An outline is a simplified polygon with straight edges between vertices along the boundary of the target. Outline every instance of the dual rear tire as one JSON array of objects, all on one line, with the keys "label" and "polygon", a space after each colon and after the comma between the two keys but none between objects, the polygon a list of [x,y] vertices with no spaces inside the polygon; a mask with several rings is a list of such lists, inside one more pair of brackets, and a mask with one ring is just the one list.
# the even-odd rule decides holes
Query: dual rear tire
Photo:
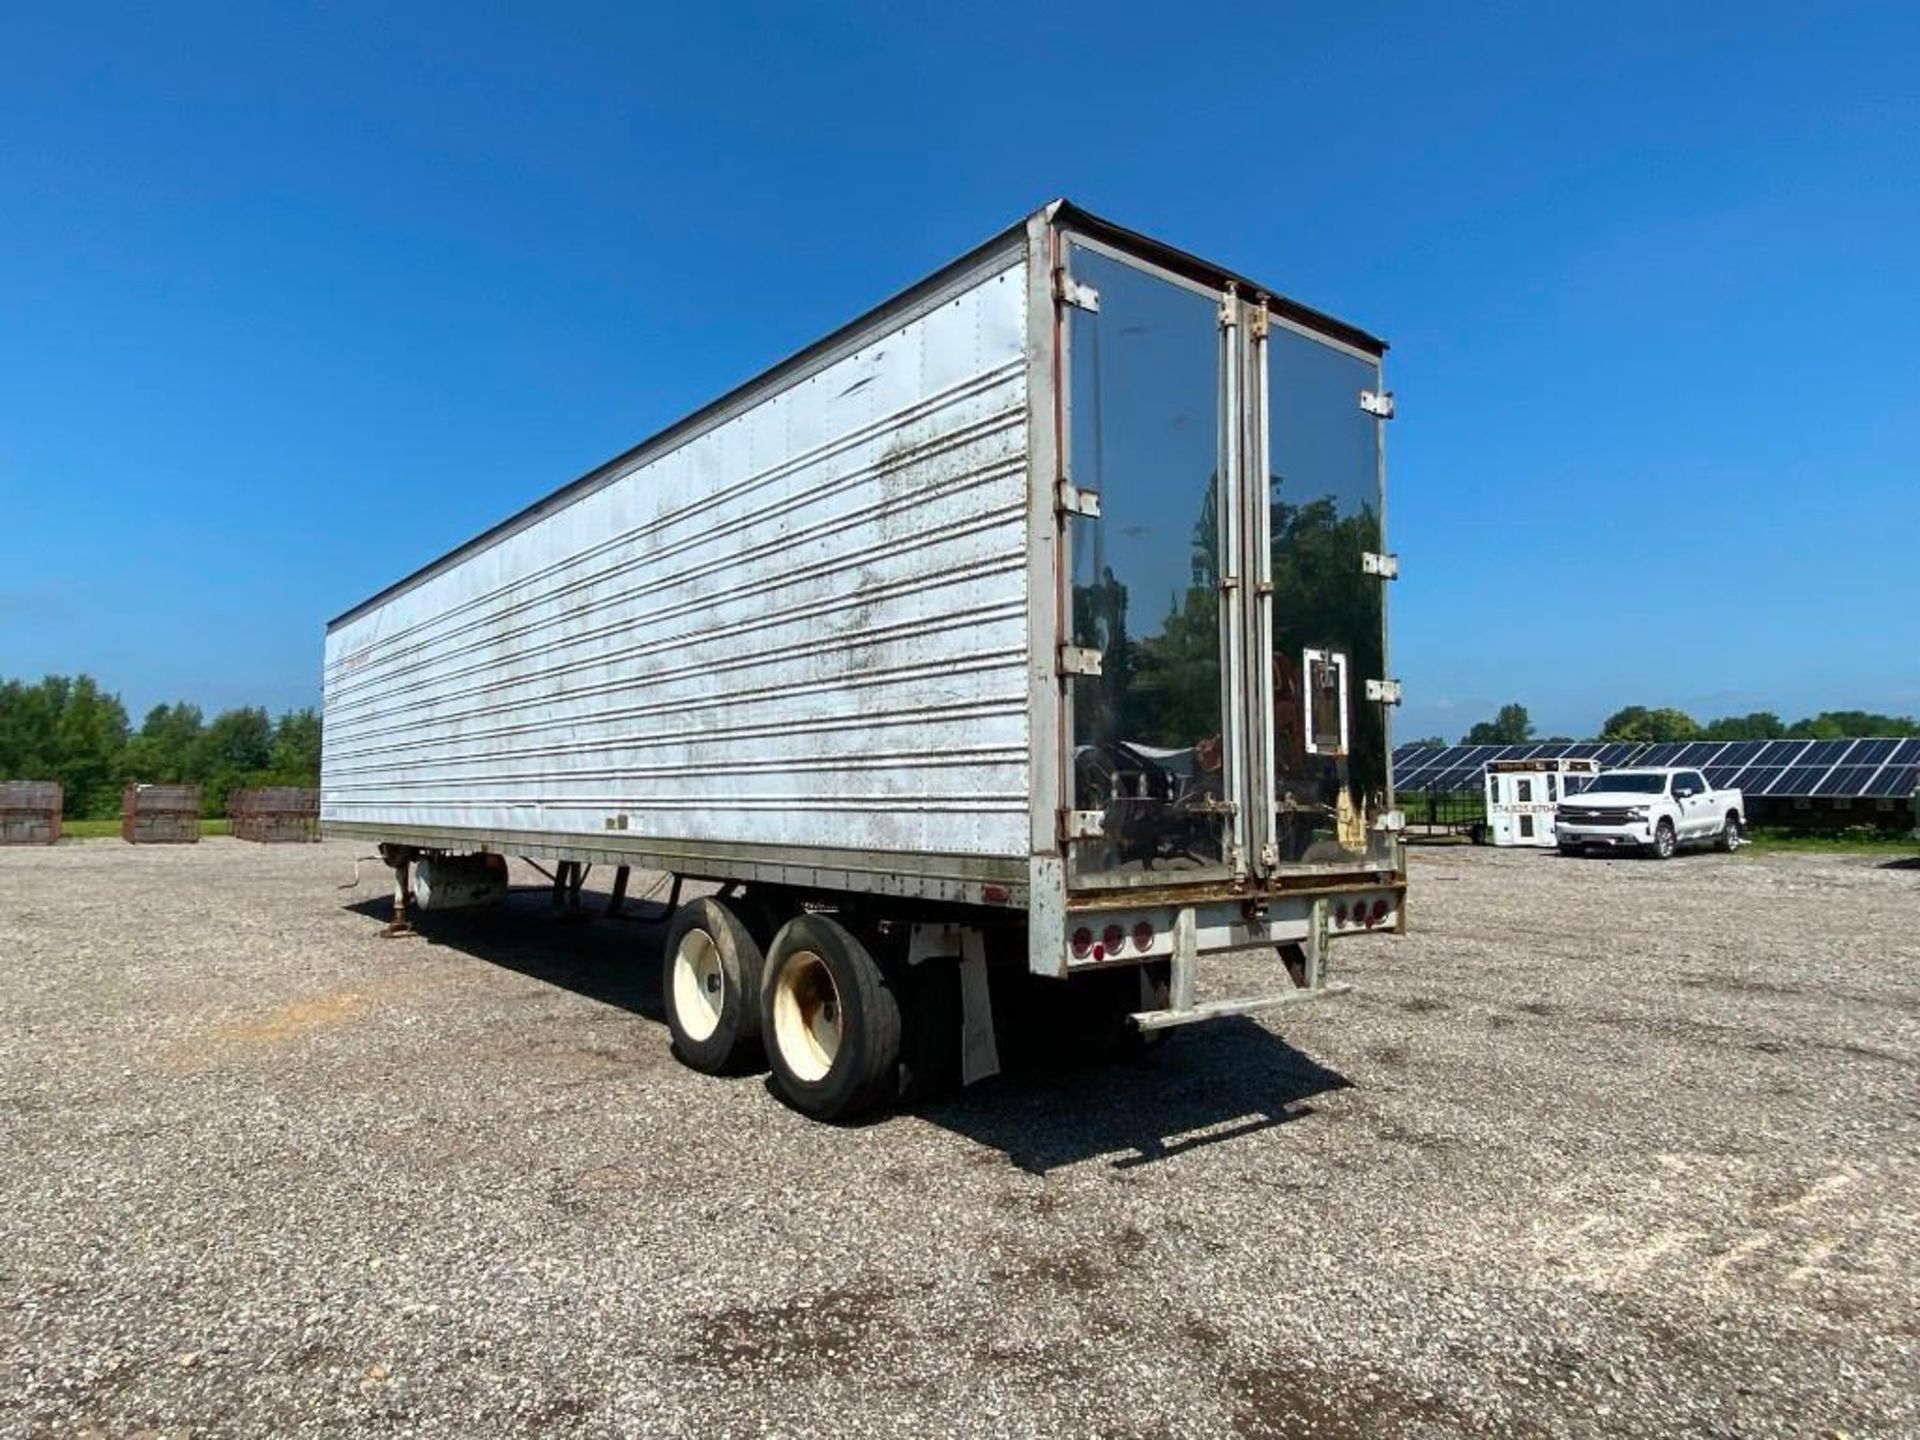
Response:
[{"label": "dual rear tire", "polygon": [[834,919],[820,914],[801,914],[783,926],[768,955],[761,995],[761,1024],[774,1086],[785,1102],[814,1119],[849,1119],[898,1094],[902,1031],[901,1006],[894,987],[863,943]]},{"label": "dual rear tire", "polygon": [[786,1102],[813,1119],[848,1119],[899,1093],[902,1032],[901,1000],[881,967],[858,938],[830,916],[803,913],[788,919],[764,950],[739,910],[719,898],[707,897],[685,903],[673,916],[663,953],[662,996],[675,1053],[692,1068],[707,1074],[735,1074],[768,1065],[774,1087]]},{"label": "dual rear tire", "polygon": [[765,965],[763,950],[739,912],[718,898],[705,897],[686,902],[674,913],[664,948],[662,979],[663,1002],[675,1052],[689,1067],[707,1074],[733,1074],[757,1068],[762,1056],[760,995]]}]

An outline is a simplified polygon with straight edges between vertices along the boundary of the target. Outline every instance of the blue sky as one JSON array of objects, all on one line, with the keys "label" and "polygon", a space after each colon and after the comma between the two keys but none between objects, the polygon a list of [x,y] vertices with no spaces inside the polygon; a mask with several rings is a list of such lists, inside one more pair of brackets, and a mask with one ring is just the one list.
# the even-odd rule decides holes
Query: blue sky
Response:
[{"label": "blue sky", "polygon": [[290,706],[316,701],[323,622],[366,594],[743,379],[1058,193],[1253,275],[1391,338],[1390,530],[1405,570],[1392,595],[1403,734],[1456,733],[1515,698],[1548,730],[1580,734],[1629,701],[1722,711],[1920,710],[1920,360],[1920,9],[1910,5],[1520,6],[725,6],[640,7],[10,7],[0,59],[0,676],[91,670],[140,711],[160,699]]}]

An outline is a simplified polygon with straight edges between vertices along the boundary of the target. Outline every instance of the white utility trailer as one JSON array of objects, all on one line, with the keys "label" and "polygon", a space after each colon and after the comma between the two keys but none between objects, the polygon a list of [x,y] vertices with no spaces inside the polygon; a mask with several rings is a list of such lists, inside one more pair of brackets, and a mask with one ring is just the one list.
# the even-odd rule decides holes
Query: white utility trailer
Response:
[{"label": "white utility trailer", "polygon": [[[889,302],[333,620],[325,637],[323,831],[380,842],[404,923],[410,868],[427,862],[431,896],[467,901],[499,894],[504,854],[553,865],[563,890],[594,864],[719,882],[722,893],[676,907],[665,947],[665,1010],[681,1057],[713,1072],[769,1060],[780,1093],[814,1116],[846,1115],[948,1071],[973,1080],[998,1066],[990,1007],[1020,994],[1024,975],[1112,994],[1138,1031],[1332,995],[1328,942],[1400,926],[1406,873],[1391,791],[1385,587],[1398,569],[1383,540],[1383,342],[1241,276],[1059,202],[1033,214]],[[1277,951],[1270,990],[1230,1001],[1195,998],[1201,957],[1258,946]]]},{"label": "white utility trailer", "polygon": [[1548,756],[1536,758],[1492,761],[1485,768],[1489,834],[1493,845],[1553,848],[1556,844],[1554,820],[1561,801],[1600,772],[1595,760]]}]

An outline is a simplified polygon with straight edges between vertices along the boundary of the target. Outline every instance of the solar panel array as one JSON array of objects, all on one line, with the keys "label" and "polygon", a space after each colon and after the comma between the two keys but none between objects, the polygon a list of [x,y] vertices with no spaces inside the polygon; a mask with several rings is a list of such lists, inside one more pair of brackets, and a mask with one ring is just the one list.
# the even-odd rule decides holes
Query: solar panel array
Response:
[{"label": "solar panel array", "polygon": [[1399,793],[1443,793],[1478,788],[1490,760],[1592,758],[1605,768],[1682,766],[1701,769],[1715,788],[1739,788],[1749,796],[1784,799],[1905,797],[1913,792],[1920,767],[1920,739],[1867,738],[1830,740],[1643,742],[1543,742],[1514,745],[1466,745],[1443,747],[1400,747],[1394,756],[1394,786]]}]

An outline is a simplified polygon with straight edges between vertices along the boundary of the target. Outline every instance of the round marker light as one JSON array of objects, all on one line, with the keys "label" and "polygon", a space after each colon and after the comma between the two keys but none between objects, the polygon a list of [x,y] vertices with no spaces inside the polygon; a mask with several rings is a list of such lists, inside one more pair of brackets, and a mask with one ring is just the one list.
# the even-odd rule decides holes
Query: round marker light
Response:
[{"label": "round marker light", "polygon": [[1336,924],[1342,927],[1348,925],[1349,914],[1347,904],[1343,901],[1336,906],[1334,917]]},{"label": "round marker light", "polygon": [[1082,926],[1073,933],[1070,941],[1072,953],[1075,958],[1086,958],[1093,949],[1094,941],[1090,928]]},{"label": "round marker light", "polygon": [[1375,900],[1372,908],[1370,924],[1378,924],[1383,923],[1389,912],[1389,904],[1385,899]]},{"label": "round marker light", "polygon": [[1156,938],[1153,926],[1148,921],[1141,921],[1133,928],[1132,937],[1135,948],[1142,953],[1150,951]]},{"label": "round marker light", "polygon": [[1126,933],[1122,926],[1116,923],[1106,927],[1102,936],[1105,951],[1110,954],[1119,954],[1123,948],[1126,940]]}]

